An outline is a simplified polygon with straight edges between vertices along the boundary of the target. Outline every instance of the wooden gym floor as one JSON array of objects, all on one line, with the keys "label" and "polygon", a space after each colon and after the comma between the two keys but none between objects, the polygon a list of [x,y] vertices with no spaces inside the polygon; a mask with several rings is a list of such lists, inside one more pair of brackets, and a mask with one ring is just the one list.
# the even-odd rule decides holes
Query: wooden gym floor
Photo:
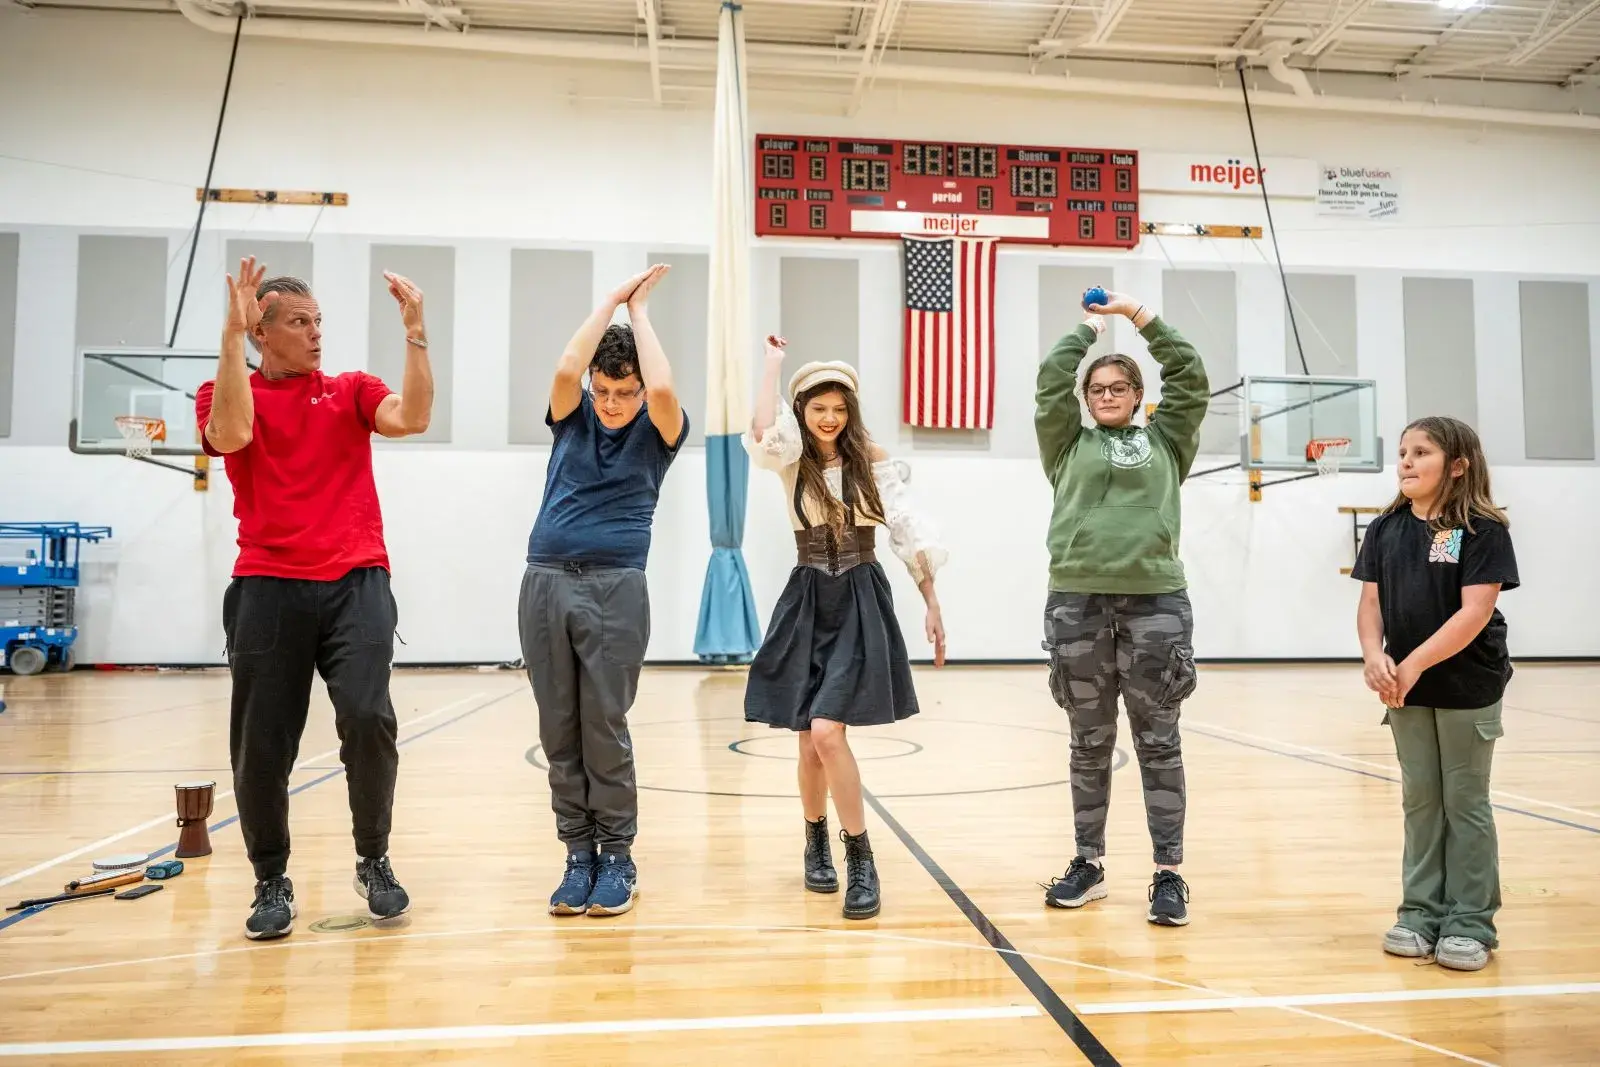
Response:
[{"label": "wooden gym floor", "polygon": [[923,715],[897,727],[857,733],[886,904],[875,921],[843,921],[840,897],[804,893],[791,738],[741,721],[742,674],[649,669],[632,719],[641,782],[640,899],[633,913],[613,920],[548,917],[544,902],[562,872],[543,773],[534,767],[535,709],[523,676],[508,671],[399,671],[393,684],[403,747],[391,853],[414,910],[390,930],[359,922],[347,806],[330,714],[321,685],[291,788],[299,921],[290,939],[255,945],[241,936],[253,885],[227,789],[228,680],[224,672],[98,673],[6,679],[0,741],[0,878],[7,903],[58,892],[102,854],[172,845],[175,782],[214,777],[213,855],[141,901],[83,900],[0,919],[0,1056],[42,1063],[283,1063],[798,1064],[1596,1064],[1600,1054],[1600,666],[1525,665],[1512,685],[1495,766],[1504,891],[1501,952],[1485,971],[1464,975],[1385,956],[1378,945],[1396,904],[1401,827],[1398,779],[1389,739],[1355,666],[1208,668],[1185,714],[1191,926],[1166,930],[1144,922],[1150,849],[1124,720],[1111,816],[1108,899],[1075,913],[1044,908],[1040,883],[1061,872],[1072,851],[1066,722],[1047,696],[1043,667],[918,669]]}]

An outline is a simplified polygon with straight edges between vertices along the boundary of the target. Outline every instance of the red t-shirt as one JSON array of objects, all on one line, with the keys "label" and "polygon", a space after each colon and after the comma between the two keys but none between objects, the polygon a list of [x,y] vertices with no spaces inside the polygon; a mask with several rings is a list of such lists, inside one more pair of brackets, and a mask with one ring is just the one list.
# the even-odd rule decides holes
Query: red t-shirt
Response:
[{"label": "red t-shirt", "polygon": [[[371,439],[378,405],[392,392],[381,379],[364,372],[347,372],[330,378],[319,372],[269,381],[257,371],[249,375],[254,405],[253,439],[249,445],[224,457],[227,475],[234,491],[239,553],[232,575],[333,581],[362,566],[389,566],[372,466]],[[213,401],[214,381],[206,381],[196,393],[196,421],[205,453],[220,456],[205,435]]]}]

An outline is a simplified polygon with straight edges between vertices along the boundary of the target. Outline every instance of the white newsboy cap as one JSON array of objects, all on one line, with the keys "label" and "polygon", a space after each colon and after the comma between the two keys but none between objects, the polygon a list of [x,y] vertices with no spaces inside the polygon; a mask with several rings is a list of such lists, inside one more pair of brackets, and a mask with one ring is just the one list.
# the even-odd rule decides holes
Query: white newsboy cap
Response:
[{"label": "white newsboy cap", "polygon": [[859,381],[856,369],[842,361],[815,361],[804,364],[790,377],[788,394],[791,402],[802,393],[822,383],[833,382],[843,385],[853,392],[859,392]]}]

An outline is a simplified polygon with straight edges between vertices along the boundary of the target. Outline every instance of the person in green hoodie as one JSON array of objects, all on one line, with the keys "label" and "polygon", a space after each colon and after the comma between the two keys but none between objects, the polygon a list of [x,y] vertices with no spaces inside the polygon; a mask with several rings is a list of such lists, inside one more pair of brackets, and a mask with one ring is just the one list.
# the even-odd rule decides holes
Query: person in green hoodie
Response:
[{"label": "person in green hoodie", "polygon": [[[1197,454],[1200,425],[1209,404],[1209,383],[1200,355],[1175,329],[1128,295],[1108,292],[1104,304],[1087,304],[1088,320],[1056,343],[1038,370],[1035,424],[1040,456],[1055,497],[1048,539],[1050,578],[1044,623],[1051,695],[1069,716],[1071,731],[1070,779],[1075,821],[1076,857],[1046,889],[1047,905],[1073,909],[1107,896],[1103,861],[1119,692],[1125,704],[1142,777],[1145,806],[1156,869],[1149,893],[1148,921],[1167,926],[1187,925],[1188,887],[1176,869],[1182,860],[1185,792],[1178,710],[1197,685],[1192,648],[1193,617],[1179,550],[1181,487]],[[1144,425],[1134,421],[1143,404],[1143,380],[1137,363],[1127,355],[1101,355],[1084,372],[1082,394],[1094,422],[1082,422],[1077,388],[1079,367],[1112,314],[1126,316],[1140,332],[1163,370],[1160,403]]]}]

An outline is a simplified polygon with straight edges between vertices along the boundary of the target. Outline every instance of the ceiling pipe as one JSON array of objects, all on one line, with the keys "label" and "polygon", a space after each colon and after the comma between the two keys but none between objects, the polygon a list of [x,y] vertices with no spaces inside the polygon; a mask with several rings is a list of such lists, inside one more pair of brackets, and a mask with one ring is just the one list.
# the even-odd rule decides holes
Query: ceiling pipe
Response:
[{"label": "ceiling pipe", "polygon": [[[251,37],[515,55],[598,63],[649,65],[647,49],[592,36],[472,30],[462,33],[425,32],[422,28],[251,17],[245,20],[242,33]],[[1237,106],[1238,94],[1226,88],[1049,75],[884,61],[874,74],[878,81],[1044,94],[1092,96]],[[1563,112],[1502,109],[1486,107],[1312,94],[1304,75],[1279,61],[1280,72],[1269,61],[1268,72],[1294,89],[1293,93],[1259,93],[1251,101],[1259,108],[1600,132],[1600,116]],[[748,50],[752,73],[855,79],[859,57],[824,47],[751,45]],[[687,42],[660,41],[663,67],[714,71],[715,42]],[[192,24],[219,34],[233,34],[236,19],[208,12],[197,0],[176,0],[179,10]]]},{"label": "ceiling pipe", "polygon": [[1265,60],[1268,73],[1276,80],[1290,87],[1295,96],[1302,98],[1314,98],[1315,94],[1304,71],[1287,67],[1286,57],[1294,46],[1292,42],[1274,41],[1262,50],[1262,56]]}]

